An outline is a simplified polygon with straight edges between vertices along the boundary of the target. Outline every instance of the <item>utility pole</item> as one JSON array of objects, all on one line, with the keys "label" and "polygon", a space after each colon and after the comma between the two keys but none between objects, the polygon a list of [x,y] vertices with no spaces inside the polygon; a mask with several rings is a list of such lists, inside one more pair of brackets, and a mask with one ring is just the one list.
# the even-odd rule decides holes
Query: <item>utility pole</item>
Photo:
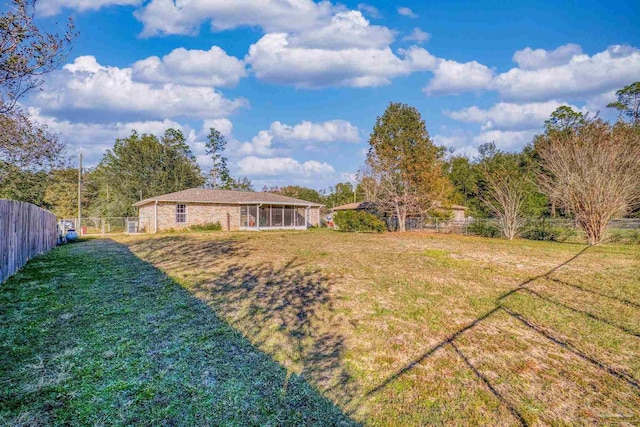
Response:
[{"label": "utility pole", "polygon": [[79,157],[78,180],[78,220],[76,226],[77,233],[81,236],[82,206],[82,161],[83,157],[82,154],[81,149],[79,149]]},{"label": "utility pole", "polygon": [[107,214],[105,219],[107,222],[107,227],[109,233],[110,231],[110,224],[109,220],[110,212],[110,191],[109,184],[106,185],[107,207]]},{"label": "utility pole", "polygon": [[354,195],[354,203],[358,202],[357,201],[357,182],[355,179],[354,181],[353,191]]}]

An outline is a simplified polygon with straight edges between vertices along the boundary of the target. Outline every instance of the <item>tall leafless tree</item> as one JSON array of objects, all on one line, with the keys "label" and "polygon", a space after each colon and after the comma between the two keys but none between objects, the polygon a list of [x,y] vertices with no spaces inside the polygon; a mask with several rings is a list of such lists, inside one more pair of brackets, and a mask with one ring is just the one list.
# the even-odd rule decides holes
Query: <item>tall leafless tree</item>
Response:
[{"label": "tall leafless tree", "polygon": [[510,240],[517,238],[525,224],[525,202],[532,185],[527,172],[523,170],[520,164],[520,155],[513,153],[507,153],[497,150],[494,143],[483,144],[479,149],[481,156],[477,159],[481,168],[484,184],[481,199],[493,214],[497,220],[504,236]]},{"label": "tall leafless tree", "polygon": [[485,178],[487,185],[487,194],[481,198],[493,213],[497,219],[501,230],[505,237],[511,240],[518,236],[525,224],[525,219],[523,209],[526,195],[522,181],[507,174],[502,175],[498,174],[487,174]]},{"label": "tall leafless tree", "polygon": [[365,202],[372,202],[376,200],[379,192],[379,178],[369,163],[365,162],[363,166],[358,170],[356,178],[357,182],[357,189],[362,193],[362,197]]},{"label": "tall leafless tree", "polygon": [[541,159],[542,170],[538,177],[540,187],[556,205],[562,206],[575,215],[576,223],[584,230],[589,244],[594,245],[602,242],[608,221],[617,215],[622,215],[640,202],[640,128],[621,122],[612,125],[598,119],[593,120],[568,132],[552,132],[536,141],[536,149]]}]

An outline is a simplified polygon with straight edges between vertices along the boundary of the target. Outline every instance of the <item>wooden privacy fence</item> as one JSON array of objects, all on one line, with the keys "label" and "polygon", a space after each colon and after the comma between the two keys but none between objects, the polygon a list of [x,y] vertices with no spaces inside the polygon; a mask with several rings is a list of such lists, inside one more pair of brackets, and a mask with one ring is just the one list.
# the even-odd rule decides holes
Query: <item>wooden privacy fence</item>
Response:
[{"label": "wooden privacy fence", "polygon": [[55,247],[57,242],[56,219],[54,214],[29,203],[0,199],[0,283],[2,283],[34,257]]}]

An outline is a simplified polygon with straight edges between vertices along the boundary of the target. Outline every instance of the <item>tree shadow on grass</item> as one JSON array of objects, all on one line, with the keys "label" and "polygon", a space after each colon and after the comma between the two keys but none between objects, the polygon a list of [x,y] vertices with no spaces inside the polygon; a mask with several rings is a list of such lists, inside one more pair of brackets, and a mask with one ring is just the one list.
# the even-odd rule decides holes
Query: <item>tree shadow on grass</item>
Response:
[{"label": "tree shadow on grass", "polygon": [[[510,411],[520,425],[529,425],[524,417],[508,398],[500,393],[487,377],[481,373],[457,344],[462,336],[500,313],[505,313],[528,329],[543,337],[551,343],[560,347],[600,370],[627,384],[636,392],[640,392],[640,381],[625,371],[617,369],[580,349],[569,342],[531,321],[521,314],[509,308],[505,303],[509,297],[518,293],[527,293],[534,297],[557,305],[561,303],[551,300],[530,289],[530,285],[538,279],[552,279],[551,275],[558,270],[574,261],[584,254],[590,247],[585,247],[575,255],[546,272],[523,282],[496,298],[494,307],[428,349],[412,361],[389,376],[367,392],[364,398],[369,398],[375,395],[431,357],[438,351],[446,347],[451,347],[478,379],[484,384],[500,403]],[[565,305],[566,308],[607,325],[617,328],[631,337],[637,336],[637,332],[619,326],[608,320],[592,314],[584,310],[578,310]],[[630,303],[624,299],[624,303]]]},{"label": "tree shadow on grass", "polygon": [[255,265],[236,263],[229,266],[215,279],[202,282],[193,288],[196,295],[207,300],[226,319],[259,347],[267,351],[293,371],[297,372],[310,381],[329,397],[343,407],[348,407],[356,390],[356,386],[343,363],[345,348],[344,338],[338,331],[330,295],[331,279],[318,270],[311,270],[294,258],[279,267],[268,262]]},{"label": "tree shadow on grass", "polygon": [[[3,328],[0,337],[3,364],[0,421],[29,424],[184,425],[356,425],[306,379],[329,375],[328,383],[336,383],[334,362],[341,348],[341,338],[330,334],[312,335],[313,310],[291,310],[290,305],[311,308],[315,304],[328,303],[321,281],[292,273],[291,266],[269,270],[266,266],[250,270],[240,266],[230,269],[220,285],[228,299],[249,293],[248,307],[265,312],[254,321],[279,318],[286,333],[298,334],[298,350],[304,359],[316,363],[300,376],[283,367],[249,341],[237,330],[224,321],[205,303],[180,286],[152,265],[134,256],[126,246],[107,240],[94,240],[57,249],[33,262],[3,286],[0,301],[8,309],[0,318]],[[243,249],[232,242],[219,243],[212,249],[229,254]],[[300,285],[295,292],[274,294],[270,289],[290,283]],[[65,375],[57,375],[63,365]]]},{"label": "tree shadow on grass", "polygon": [[209,240],[197,240],[187,235],[169,235],[161,237],[132,242],[128,244],[135,252],[138,250],[142,251],[145,259],[154,265],[161,265],[164,270],[174,273],[195,272],[209,267],[214,263],[230,259],[242,259],[250,256],[250,251],[245,248],[243,240],[231,236]]},{"label": "tree shadow on grass", "polygon": [[185,278],[186,287],[255,345],[275,358],[290,371],[301,375],[343,408],[349,408],[358,387],[344,364],[345,340],[339,331],[339,323],[335,318],[330,292],[334,279],[295,257],[282,263],[261,262],[249,248],[245,239],[233,236],[204,240],[194,239],[187,236],[168,236],[136,242],[130,245],[133,251],[171,275]]}]

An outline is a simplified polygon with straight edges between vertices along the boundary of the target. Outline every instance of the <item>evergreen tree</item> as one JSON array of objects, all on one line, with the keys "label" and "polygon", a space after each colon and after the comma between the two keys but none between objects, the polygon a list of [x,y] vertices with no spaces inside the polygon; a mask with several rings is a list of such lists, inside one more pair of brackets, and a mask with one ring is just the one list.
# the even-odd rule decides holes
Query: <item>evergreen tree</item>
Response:
[{"label": "evergreen tree", "polygon": [[399,231],[404,231],[406,218],[411,215],[422,215],[449,202],[453,192],[453,187],[444,172],[444,148],[436,146],[430,138],[419,112],[413,107],[399,103],[391,103],[382,116],[378,117],[369,141],[370,147],[367,158],[367,162],[378,178],[379,191],[375,201],[379,210],[397,218]]},{"label": "evergreen tree", "polygon": [[226,139],[219,131],[212,127],[208,136],[207,137],[208,140],[206,144],[206,154],[211,156],[212,160],[212,167],[206,183],[207,187],[212,188],[222,188],[226,185],[231,185],[231,177],[227,165],[227,158],[222,154],[226,146]]},{"label": "evergreen tree", "polygon": [[129,137],[117,139],[113,148],[106,152],[99,164],[91,175],[98,190],[93,211],[96,216],[129,216],[135,214],[135,209],[132,204],[144,198],[200,186],[204,183],[200,169],[181,132],[174,129],[168,129],[161,139],[149,134],[139,134],[134,130]]}]

